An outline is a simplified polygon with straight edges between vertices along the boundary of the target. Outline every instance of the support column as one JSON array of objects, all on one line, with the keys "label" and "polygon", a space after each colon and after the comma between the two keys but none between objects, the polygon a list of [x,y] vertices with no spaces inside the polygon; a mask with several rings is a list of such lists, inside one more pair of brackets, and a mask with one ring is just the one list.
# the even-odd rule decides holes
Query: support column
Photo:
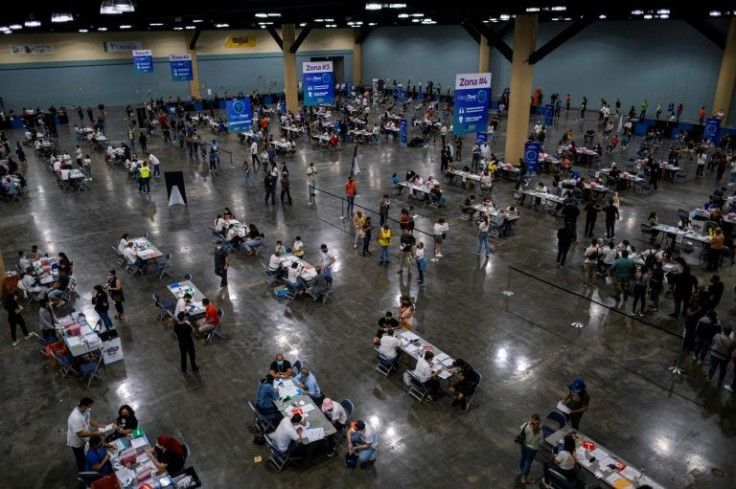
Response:
[{"label": "support column", "polygon": [[193,77],[191,81],[189,81],[190,97],[197,99],[201,98],[200,82],[197,57],[197,51],[187,51],[191,55],[192,67],[192,71]]},{"label": "support column", "polygon": [[362,44],[353,43],[353,84],[357,84],[357,83],[362,81]]},{"label": "support column", "polygon": [[712,109],[713,114],[717,113],[722,108],[725,114],[721,122],[721,128],[725,125],[727,121],[732,100],[732,96],[736,82],[736,18],[732,18],[730,24],[726,40],[726,45],[723,54],[722,61],[715,93]]},{"label": "support column", "polygon": [[290,52],[290,48],[295,40],[295,28],[294,24],[285,24],[281,26],[283,47],[284,81],[284,88],[287,110],[296,113],[298,110],[298,86],[297,77],[296,54]]},{"label": "support column", "polygon": [[479,45],[479,64],[478,73],[485,73],[490,71],[490,55],[491,49],[485,36],[481,34]]},{"label": "support column", "polygon": [[[0,277],[5,278],[6,274],[4,259],[1,252],[0,254]],[[4,299],[5,295],[4,287],[0,287],[0,299]]]},{"label": "support column", "polygon": [[530,100],[533,84],[533,65],[528,64],[527,59],[535,51],[538,22],[538,15],[518,15],[515,20],[513,52],[510,83],[510,94],[506,141],[504,161],[518,166],[519,158],[523,157],[524,144],[528,136],[530,113]]}]

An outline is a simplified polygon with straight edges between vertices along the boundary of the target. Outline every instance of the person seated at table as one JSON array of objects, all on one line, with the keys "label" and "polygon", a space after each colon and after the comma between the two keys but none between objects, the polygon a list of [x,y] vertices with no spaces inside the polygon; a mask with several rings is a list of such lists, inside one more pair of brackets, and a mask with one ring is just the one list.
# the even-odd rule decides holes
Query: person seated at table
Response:
[{"label": "person seated at table", "polygon": [[393,316],[392,311],[387,311],[378,321],[378,325],[376,333],[373,339],[373,344],[378,345],[382,336],[389,331],[399,327],[399,322]]},{"label": "person seated at table", "polygon": [[275,359],[271,364],[269,374],[275,378],[291,378],[292,374],[292,366],[289,361],[284,359],[283,353],[277,353]]},{"label": "person seated at table", "polygon": [[343,406],[329,398],[324,398],[321,408],[327,419],[331,422],[337,432],[328,438],[327,437],[328,451],[328,457],[334,456],[336,447],[344,429],[348,421],[348,416]]},{"label": "person seated at table", "polygon": [[91,436],[89,440],[89,448],[86,454],[85,459],[84,472],[99,472],[99,479],[113,472],[112,465],[110,460],[110,456],[100,436]]},{"label": "person seated at table", "polygon": [[[680,216],[680,221],[677,225],[678,229],[686,231],[691,230],[692,228],[689,217],[683,216],[681,218]],[[675,240],[674,236],[672,239]]]},{"label": "person seated at table", "polygon": [[254,224],[249,224],[244,245],[246,252],[250,255],[254,255],[259,247],[263,245],[264,234],[260,232]]},{"label": "person seated at table", "polygon": [[455,369],[452,375],[458,381],[448,389],[449,394],[454,397],[451,405],[455,406],[459,404],[464,411],[467,407],[467,398],[473,395],[480,380],[480,376],[472,367],[468,362],[458,358],[454,360],[452,367]]},{"label": "person seated at table", "polygon": [[134,247],[134,242],[129,241],[124,249],[123,254],[128,264],[145,270],[147,264],[138,254]]},{"label": "person seated at table", "polygon": [[431,351],[426,351],[423,357],[418,360],[415,368],[412,372],[416,378],[429,393],[426,399],[431,402],[436,400],[440,387],[439,381],[437,376],[439,372],[435,372],[433,363],[434,353]]},{"label": "person seated at table", "polygon": [[67,290],[70,280],[68,275],[65,270],[61,269],[59,271],[59,276],[56,282],[52,283],[48,290],[47,294],[47,298],[52,302],[54,306],[62,305],[63,302],[61,298],[62,294]]},{"label": "person seated at table", "polygon": [[393,173],[393,174],[391,178],[391,182],[393,189],[394,193],[400,196],[403,190],[403,187],[399,185],[400,181],[398,176],[397,173]]},{"label": "person seated at table", "polygon": [[444,207],[446,203],[446,199],[440,187],[438,182],[431,187],[429,195],[430,195],[430,198],[436,201],[439,208]]},{"label": "person seated at table", "polygon": [[398,359],[398,349],[402,342],[394,336],[394,328],[388,328],[384,334],[380,338],[378,343],[378,351],[380,355],[395,364]]},{"label": "person seated at table", "polygon": [[18,252],[18,266],[20,270],[25,271],[26,271],[29,266],[31,266],[32,260],[28,257],[27,257],[25,252],[21,250],[21,251]]},{"label": "person seated at table", "polygon": [[234,224],[231,224],[227,227],[227,231],[225,235],[226,240],[232,248],[238,248],[243,241],[243,239],[239,236],[238,231]]},{"label": "person seated at table", "polygon": [[631,245],[629,241],[624,239],[623,241],[616,246],[616,252],[620,254],[622,252],[625,250],[630,254],[634,253],[636,251],[636,247]]},{"label": "person seated at table", "polygon": [[158,437],[154,448],[147,450],[151,461],[160,472],[164,470],[172,477],[181,473],[184,467],[184,447],[176,440],[172,437],[163,435]]},{"label": "person seated at table", "polygon": [[612,162],[610,166],[609,176],[615,179],[618,179],[621,173],[620,168],[619,170],[615,162]]},{"label": "person seated at table", "polygon": [[306,280],[301,276],[304,270],[303,265],[297,261],[293,261],[287,271],[287,279],[286,286],[296,294],[306,291],[307,284]]},{"label": "person seated at table", "polygon": [[414,183],[419,176],[418,174],[411,169],[408,169],[406,173],[406,181],[410,183]]},{"label": "person seated at table", "polygon": [[35,269],[31,266],[27,266],[25,269],[25,273],[22,278],[20,282],[22,287],[27,293],[34,294],[39,294],[46,291],[47,289],[39,283],[37,278],[35,274]]},{"label": "person seated at table", "polygon": [[118,409],[118,416],[114,424],[116,430],[104,440],[109,443],[119,438],[131,435],[134,430],[138,428],[138,421],[135,415],[135,413],[131,406],[124,404]]},{"label": "person seated at table", "polygon": [[[547,188],[543,182],[539,182],[536,188],[536,192],[544,194],[548,194],[548,190]],[[533,207],[534,210],[538,209],[541,204],[541,197],[535,197],[535,201]]]},{"label": "person seated at table", "polygon": [[177,301],[174,312],[174,317],[177,318],[181,312],[187,313],[186,308],[190,305],[192,297],[190,293],[185,293],[184,296],[180,297]]},{"label": "person seated at table", "polygon": [[371,426],[366,424],[364,421],[359,419],[351,426],[347,433],[348,445],[348,453],[357,455],[361,468],[365,469],[374,458],[378,441],[375,432]]},{"label": "person seated at table", "polygon": [[259,384],[255,406],[259,414],[270,420],[276,419],[280,417],[280,413],[273,402],[279,399],[279,395],[278,392],[273,385],[274,379],[274,375],[268,374],[263,378],[261,379]]},{"label": "person seated at table", "polygon": [[67,274],[71,276],[73,274],[72,265],[71,261],[70,261],[65,253],[61,252],[58,254],[59,258],[58,261],[60,270],[65,270]]},{"label": "person seated at table", "polygon": [[219,324],[220,319],[217,307],[206,298],[204,298],[201,303],[205,309],[205,317],[197,322],[197,330],[199,334],[204,334],[217,328]]},{"label": "person seated at table", "polygon": [[302,241],[300,236],[296,236],[292,249],[292,254],[295,256],[300,258],[304,256],[304,245]]},{"label": "person seated at table", "polygon": [[584,134],[584,143],[586,144],[590,144],[592,143],[595,136],[595,130],[591,129],[588,129]]},{"label": "person seated at table", "polygon": [[[651,228],[658,225],[659,224],[659,220],[656,212],[651,212],[647,220],[646,225],[650,227]],[[659,231],[651,229],[650,228],[651,236],[651,240],[653,241],[659,233]]]},{"label": "person seated at table", "polygon": [[224,226],[225,228],[225,219],[223,219],[222,215],[218,214],[216,218],[213,223],[215,231],[220,234],[224,237],[225,233]]},{"label": "person seated at table", "polygon": [[304,367],[293,378],[294,382],[308,394],[313,400],[317,406],[321,406],[323,397],[315,376],[310,372],[308,368]]},{"label": "person seated at table", "polygon": [[304,449],[303,430],[306,423],[300,414],[294,414],[293,416],[282,419],[275,431],[269,435],[277,447],[279,451],[285,454],[289,453],[295,456],[301,453]]},{"label": "person seated at table", "polygon": [[283,258],[280,250],[277,250],[270,256],[268,268],[269,273],[276,279],[279,280],[283,277],[283,271],[281,265],[284,259]]},{"label": "person seated at table", "polygon": [[557,446],[555,449],[556,452],[553,458],[552,462],[544,462],[544,477],[542,484],[546,489],[550,489],[553,487],[550,482],[549,470],[553,469],[570,481],[575,478],[575,455],[576,443],[571,433],[564,436],[563,446],[561,450]]},{"label": "person seated at table", "polygon": [[475,203],[475,196],[471,194],[471,195],[466,198],[461,206],[461,213],[466,216],[467,216],[469,220],[472,220],[474,216],[477,211],[474,207]]},{"label": "person seated at table", "polygon": [[332,279],[327,277],[324,273],[319,273],[316,278],[313,282],[311,286],[306,289],[306,293],[312,298],[313,302],[317,302],[331,290],[331,285]]},{"label": "person seated at table", "polygon": [[117,247],[118,251],[118,253],[122,255],[129,242],[129,236],[126,232],[125,234],[123,234],[119,240]]},{"label": "person seated at table", "polygon": [[288,252],[286,248],[284,246],[282,242],[283,241],[278,240],[275,245],[275,246],[274,250],[280,252],[282,256],[286,256]]}]

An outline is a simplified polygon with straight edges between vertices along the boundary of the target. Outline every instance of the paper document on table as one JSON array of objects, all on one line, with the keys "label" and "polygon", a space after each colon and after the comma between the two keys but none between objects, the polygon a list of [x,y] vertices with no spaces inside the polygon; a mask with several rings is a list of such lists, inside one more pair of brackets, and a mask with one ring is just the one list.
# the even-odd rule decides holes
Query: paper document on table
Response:
[{"label": "paper document on table", "polygon": [[301,409],[303,413],[308,413],[315,409],[316,406],[312,404],[307,404],[303,406],[302,405]]},{"label": "paper document on table", "polygon": [[605,478],[606,482],[616,489],[622,489],[633,488],[633,485],[629,481],[622,477],[616,472],[614,472]]},{"label": "paper document on table", "polygon": [[415,334],[414,333],[409,331],[406,331],[402,333],[402,337],[410,341],[416,340],[420,338]]},{"label": "paper document on table", "polygon": [[100,428],[99,427],[100,431],[105,433],[114,430],[114,426],[113,424],[109,424]]},{"label": "paper document on table", "polygon": [[444,369],[438,373],[438,376],[443,379],[448,379],[452,374],[448,370]]},{"label": "paper document on table", "polygon": [[560,411],[565,414],[569,414],[570,413],[570,409],[564,404],[563,405],[562,401],[559,401],[556,407],[556,409]]},{"label": "paper document on table", "polygon": [[320,440],[325,437],[324,428],[313,428],[311,429],[307,429],[303,431],[302,435],[306,438],[311,442]]},{"label": "paper document on table", "polygon": [[146,446],[148,444],[145,438],[146,437],[141,437],[137,438],[133,438],[131,441],[131,446],[136,449],[142,447]]},{"label": "paper document on table", "polygon": [[624,470],[619,473],[624,477],[629,480],[635,480],[639,475],[639,471],[629,466],[627,466]]},{"label": "paper document on table", "polygon": [[409,353],[411,354],[417,351],[418,347],[417,345],[413,344],[410,343],[405,346],[405,350]]},{"label": "paper document on table", "polygon": [[450,357],[445,353],[443,352],[444,353],[440,353],[435,357],[435,361],[438,362],[443,363],[444,365],[444,361]]},{"label": "paper document on table", "polygon": [[116,471],[116,475],[118,479],[122,484],[122,485],[126,487],[130,485],[135,478],[135,474],[130,468],[124,467]]},{"label": "paper document on table", "polygon": [[590,452],[590,455],[600,462],[609,457],[608,453],[598,447]]},{"label": "paper document on table", "polygon": [[441,361],[442,365],[449,367],[454,363],[454,359],[453,358],[448,356],[447,358]]}]

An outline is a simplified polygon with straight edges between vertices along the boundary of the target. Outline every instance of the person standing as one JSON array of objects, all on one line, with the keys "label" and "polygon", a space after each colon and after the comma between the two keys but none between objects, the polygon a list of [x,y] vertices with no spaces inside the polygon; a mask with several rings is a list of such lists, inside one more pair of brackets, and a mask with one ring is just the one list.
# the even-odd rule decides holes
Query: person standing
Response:
[{"label": "person standing", "polygon": [[310,164],[307,170],[307,175],[309,194],[309,205],[315,204],[316,184],[316,179],[317,171],[315,167],[314,168],[314,163],[310,163]]},{"label": "person standing", "polygon": [[621,257],[615,260],[609,271],[613,275],[614,281],[614,294],[616,298],[616,307],[618,307],[621,300],[622,300],[621,304],[624,306],[628,298],[630,281],[635,277],[636,269],[634,262],[629,257],[629,251],[625,249],[621,252]]},{"label": "person standing", "polygon": [[67,444],[72,450],[76,461],[78,472],[84,471],[86,458],[84,449],[89,437],[101,435],[100,431],[92,431],[91,427],[98,428],[105,425],[99,423],[91,418],[91,411],[94,401],[90,398],[84,397],[74,409],[69,416],[67,422]]},{"label": "person standing", "polygon": [[332,272],[332,268],[337,259],[335,255],[329,251],[327,245],[323,243],[320,247],[323,254],[322,262],[321,263],[320,272],[323,276],[329,289],[333,288],[332,287],[333,277]]},{"label": "person standing", "polygon": [[407,230],[402,230],[402,234],[400,238],[400,251],[401,249],[400,268],[398,274],[404,273],[403,272],[405,264],[410,275],[411,273],[411,265],[413,254],[413,248],[416,243],[416,240],[412,234]]},{"label": "person standing", "polygon": [[562,228],[558,229],[557,233],[558,245],[558,250],[556,262],[556,266],[563,268],[564,266],[567,255],[572,244],[572,235],[568,227],[564,226]]},{"label": "person standing", "polygon": [[614,238],[615,233],[615,220],[620,219],[620,215],[617,206],[615,206],[613,200],[609,200],[607,204],[603,209],[605,215],[606,231],[606,235],[608,239]]},{"label": "person standing", "polygon": [[174,325],[174,331],[177,337],[179,345],[180,353],[181,369],[182,373],[187,373],[187,354],[189,357],[193,373],[197,373],[200,369],[196,364],[195,351],[193,337],[194,328],[190,322],[186,319],[186,313],[182,311],[178,315]]},{"label": "person standing", "polygon": [[584,271],[584,287],[595,287],[596,278],[598,263],[598,259],[600,255],[600,251],[597,239],[592,239],[590,246],[585,250]]},{"label": "person standing", "polygon": [[354,248],[357,248],[360,240],[363,235],[363,229],[366,219],[366,218],[361,211],[358,211],[353,218],[353,220],[355,231],[354,244]]},{"label": "person standing", "polygon": [[434,224],[433,232],[434,236],[434,257],[433,261],[436,261],[443,256],[441,252],[441,246],[443,242],[446,237],[449,230],[449,226],[442,217]]},{"label": "person standing", "polygon": [[222,241],[217,241],[216,245],[216,249],[214,259],[215,274],[221,278],[220,287],[224,287],[228,285],[227,277],[227,273],[229,266],[229,259],[228,252],[222,245]]},{"label": "person standing", "polygon": [[12,342],[13,347],[17,346],[20,342],[17,338],[17,326],[20,326],[25,340],[32,338],[28,331],[24,320],[22,316],[23,308],[18,302],[18,291],[6,292],[6,295],[3,305],[7,312],[8,316],[8,322],[10,326]]},{"label": "person standing", "polygon": [[378,237],[378,241],[380,249],[379,264],[389,264],[389,248],[390,246],[392,233],[387,223],[384,223],[379,230]]},{"label": "person standing", "polygon": [[588,410],[590,398],[585,384],[583,380],[579,378],[575,378],[569,387],[567,395],[560,401],[568,408],[569,412],[565,414],[570,421],[573,429],[578,430],[580,422],[584,412]]},{"label": "person standing", "polygon": [[382,198],[380,199],[379,204],[379,219],[380,217],[379,225],[382,226],[387,223],[390,206],[390,199],[388,195],[384,194]]},{"label": "person standing", "polygon": [[424,271],[426,268],[426,259],[424,255],[424,242],[420,241],[417,245],[414,255],[414,257],[418,271],[418,285],[421,287],[425,285],[424,278]]},{"label": "person standing", "polygon": [[734,351],[734,340],[731,338],[732,328],[728,327],[723,327],[720,333],[715,336],[710,346],[711,355],[710,362],[710,367],[705,379],[707,383],[711,382],[717,370],[719,370],[718,386],[722,385],[726,374],[728,363]]},{"label": "person standing", "polygon": [[347,204],[347,215],[352,217],[353,215],[355,196],[357,193],[357,183],[352,176],[348,176],[348,180],[344,185]]},{"label": "person standing", "polygon": [[261,162],[258,156],[258,144],[254,138],[250,146],[251,161],[254,171],[257,171],[261,163]]},{"label": "person standing", "polygon": [[369,247],[372,237],[372,231],[374,226],[372,225],[371,218],[367,216],[363,225],[362,232],[363,239],[363,243],[362,256],[364,257],[368,254],[370,254]]},{"label": "person standing", "polygon": [[708,251],[708,264],[706,270],[711,271],[717,271],[718,269],[725,245],[725,237],[721,228],[718,226],[715,230],[715,234],[711,239]]},{"label": "person standing", "polygon": [[116,275],[116,269],[111,269],[107,277],[107,283],[105,288],[114,302],[116,311],[115,319],[124,319],[124,308],[123,304],[124,300],[124,295],[121,280]]},{"label": "person standing", "polygon": [[95,285],[92,292],[92,303],[106,330],[114,329],[112,322],[108,315],[109,305],[108,296],[102,285]]},{"label": "person standing", "polygon": [[139,169],[139,176],[140,180],[139,187],[139,192],[144,195],[150,193],[150,188],[149,184],[151,173],[151,171],[147,161],[143,161],[142,165]]},{"label": "person standing", "polygon": [[567,200],[565,205],[561,211],[563,218],[564,225],[569,228],[573,237],[573,241],[577,241],[577,220],[579,216],[580,212],[574,200]]},{"label": "person standing", "polygon": [[159,178],[160,178],[160,161],[154,154],[150,153],[148,158],[151,165],[152,165],[153,171],[153,176]]},{"label": "person standing", "polygon": [[[245,178],[245,185],[252,188],[253,187],[252,180],[252,175],[253,171],[252,171],[250,163],[249,163],[246,158],[243,163],[243,167],[242,167]],[[253,165],[257,171],[257,166]]]},{"label": "person standing", "polygon": [[82,161],[82,170],[87,180],[90,181],[92,180],[92,172],[91,159],[90,155],[86,154]]},{"label": "person standing", "polygon": [[543,440],[540,417],[538,414],[532,414],[529,420],[520,427],[521,446],[521,455],[519,461],[519,468],[521,471],[521,480],[522,484],[531,484],[535,481],[529,475],[530,469],[539,448]]},{"label": "person standing", "polygon": [[269,196],[271,200],[271,204],[275,204],[275,194],[277,182],[277,178],[272,172],[268,172],[264,179],[265,195],[265,204],[268,204]]},{"label": "person standing", "polygon": [[290,188],[289,171],[283,171],[281,175],[281,192],[280,196],[282,204],[285,200],[285,196],[288,197],[288,204],[292,206],[292,198],[290,194]]},{"label": "person standing", "polygon": [[[645,265],[637,266],[637,270],[634,282],[633,292],[634,298],[632,308],[632,315],[638,315],[640,317],[644,316],[646,298],[646,294],[649,284],[649,277],[650,275]],[[639,313],[636,312],[638,302],[640,301],[640,309]]]},{"label": "person standing", "polygon": [[586,205],[584,209],[586,213],[586,220],[585,225],[584,236],[592,238],[594,235],[593,233],[598,213],[601,209],[593,200]]},{"label": "person standing", "polygon": [[481,255],[482,250],[485,249],[486,257],[490,256],[489,232],[490,226],[489,220],[487,214],[483,214],[481,222],[480,221],[477,234],[478,240],[477,254]]},{"label": "person standing", "polygon": [[680,317],[682,307],[683,316],[691,296],[698,286],[698,280],[691,272],[690,266],[682,260],[680,264],[682,267],[682,272],[675,274],[672,281],[673,291],[673,295],[675,310],[668,316],[675,318]]},{"label": "person standing", "polygon": [[147,138],[145,134],[145,131],[139,131],[139,142],[141,149],[143,153],[147,152]]}]

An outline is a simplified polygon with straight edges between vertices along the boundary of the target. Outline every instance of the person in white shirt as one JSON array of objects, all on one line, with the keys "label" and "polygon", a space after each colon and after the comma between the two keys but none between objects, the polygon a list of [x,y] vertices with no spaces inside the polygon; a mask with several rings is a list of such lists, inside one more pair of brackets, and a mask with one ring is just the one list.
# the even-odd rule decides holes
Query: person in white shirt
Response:
[{"label": "person in white shirt", "polygon": [[426,351],[423,357],[418,360],[415,368],[412,372],[416,378],[425,388],[430,394],[425,398],[429,401],[435,401],[440,388],[439,381],[437,377],[437,373],[433,371],[433,363],[434,353],[431,351]]},{"label": "person in white shirt", "polygon": [[149,152],[149,157],[148,159],[153,169],[153,176],[159,178],[160,178],[160,161],[154,154],[150,153]]},{"label": "person in white shirt", "polygon": [[91,418],[91,407],[94,401],[88,397],[84,397],[74,409],[69,416],[67,422],[67,444],[72,450],[76,460],[78,471],[84,471],[85,463],[85,446],[89,437],[104,434],[96,430],[92,431],[91,427],[99,428],[106,425],[97,422]]},{"label": "person in white shirt", "polygon": [[553,457],[553,463],[548,462],[544,464],[544,477],[542,482],[542,486],[547,489],[551,489],[549,471],[552,467],[570,481],[575,477],[575,468],[576,462],[574,454],[576,449],[576,442],[572,435],[569,434],[564,437],[563,446]]},{"label": "person in white shirt", "polygon": [[223,234],[223,229],[225,225],[225,221],[219,213],[214,221],[214,225],[215,231],[221,234]]},{"label": "person in white shirt", "polygon": [[306,424],[302,421],[302,415],[296,414],[289,418],[283,418],[274,432],[268,435],[276,445],[279,450],[283,453],[291,453],[298,452],[303,446],[303,437],[302,439],[303,428]]},{"label": "person in white shirt", "polygon": [[328,447],[328,457],[334,456],[337,444],[348,421],[348,414],[340,403],[334,402],[329,398],[324,398],[321,408],[327,419],[332,423],[336,430],[336,433],[327,439]]},{"label": "person in white shirt", "polygon": [[389,328],[385,334],[381,336],[378,349],[379,353],[384,357],[389,360],[395,361],[398,357],[398,349],[401,344],[400,340],[394,336],[394,332],[393,328]]},{"label": "person in white shirt", "polygon": [[484,142],[481,146],[480,148],[481,154],[482,159],[486,159],[487,160],[490,156],[491,152],[490,147],[487,142]]},{"label": "person in white shirt", "polygon": [[127,233],[122,235],[118,243],[117,250],[118,248],[118,253],[122,255],[129,242],[128,238],[128,234]]},{"label": "person in white shirt", "polygon": [[378,442],[375,432],[371,426],[366,424],[363,420],[358,420],[355,425],[355,428],[351,427],[348,431],[347,437],[349,442],[348,447],[349,453],[357,455],[361,468],[366,468],[369,462],[375,459],[375,454]]},{"label": "person in white shirt", "polygon": [[442,243],[446,237],[446,234],[449,230],[449,226],[442,217],[434,224],[433,232],[434,236],[434,257],[433,261],[437,261],[437,259],[442,257],[441,248]]},{"label": "person in white shirt", "polygon": [[192,297],[189,293],[187,293],[178,299],[175,306],[174,315],[175,318],[178,318],[180,312],[187,313],[186,308],[190,304]]},{"label": "person in white shirt", "polygon": [[300,236],[296,236],[292,249],[292,254],[297,257],[302,257],[304,254],[304,245],[302,241]]},{"label": "person in white shirt", "polygon": [[75,153],[76,157],[77,165],[81,166],[83,157],[83,153],[79,145],[77,145],[76,148]]},{"label": "person in white shirt", "polygon": [[61,161],[58,159],[52,159],[52,165],[53,171],[58,175],[56,176],[60,176],[61,168]]},{"label": "person in white shirt", "polygon": [[269,271],[276,279],[280,279],[282,276],[282,272],[281,265],[283,261],[282,255],[281,251],[277,250],[271,256],[269,262]]},{"label": "person in white shirt", "polygon": [[592,239],[590,246],[586,248],[584,254],[585,258],[584,265],[584,287],[595,287],[598,258],[600,253],[597,239]]},{"label": "person in white shirt", "polygon": [[315,203],[316,183],[316,177],[317,171],[315,167],[314,168],[314,163],[310,163],[310,164],[307,170],[307,176],[309,191],[309,205],[313,205]]},{"label": "person in white shirt", "polygon": [[297,294],[300,290],[305,291],[307,286],[307,282],[302,276],[303,268],[298,261],[293,261],[287,272],[287,286],[292,289]]},{"label": "person in white shirt", "polygon": [[137,253],[134,247],[134,243],[132,242],[128,242],[123,252],[123,255],[128,263],[131,265],[135,265],[139,267],[145,267],[146,264]]}]

